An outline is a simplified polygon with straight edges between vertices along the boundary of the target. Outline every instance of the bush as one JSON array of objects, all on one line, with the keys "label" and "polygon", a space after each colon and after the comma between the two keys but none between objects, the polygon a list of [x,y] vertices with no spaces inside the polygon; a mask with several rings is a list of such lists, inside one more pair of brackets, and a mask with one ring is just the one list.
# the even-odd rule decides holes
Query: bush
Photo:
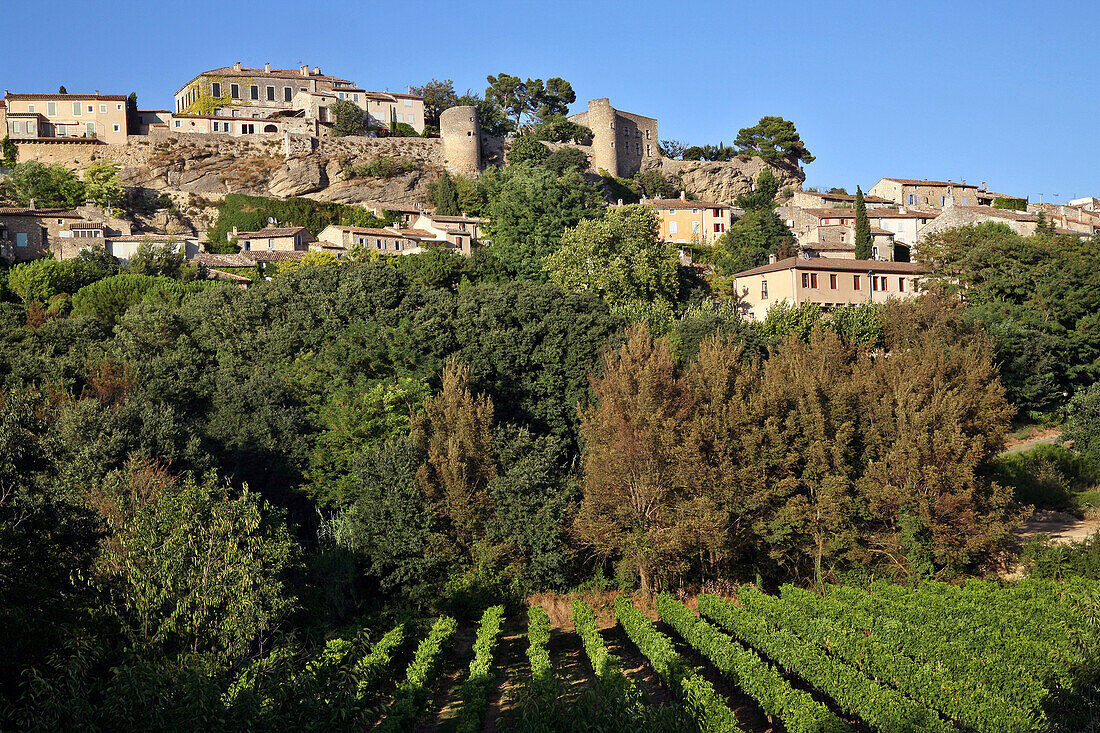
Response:
[{"label": "bush", "polygon": [[1100,465],[1100,381],[1074,395],[1068,406],[1064,435],[1065,439],[1074,441],[1075,449],[1096,463]]},{"label": "bush", "polygon": [[168,278],[136,274],[119,274],[83,287],[73,296],[72,306],[74,314],[93,317],[110,324],[117,324],[128,308],[140,302],[168,303],[178,305],[187,297],[210,287],[216,287],[215,283],[207,281],[185,283]]},{"label": "bush", "polygon": [[1061,580],[1071,577],[1082,577],[1092,580],[1100,580],[1100,532],[1085,540],[1068,544],[1055,543],[1048,537],[1042,536],[1034,538],[1026,544],[1021,555],[1021,562],[1026,573],[1032,577]]},{"label": "bush", "polygon": [[507,162],[512,165],[528,162],[542,165],[550,156],[550,152],[546,145],[533,137],[527,136],[520,136],[515,138],[506,156]]},{"label": "bush", "polygon": [[568,169],[574,168],[583,173],[589,166],[589,156],[579,149],[572,147],[563,147],[550,153],[543,163],[546,167],[560,176]]},{"label": "bush", "polygon": [[363,165],[356,166],[352,169],[353,177],[391,178],[417,169],[415,163],[403,157],[396,158],[388,156],[381,156]]},{"label": "bush", "polygon": [[1100,464],[1063,446],[1053,445],[1039,445],[1028,451],[1006,454],[997,458],[994,464],[997,482],[1012,489],[1017,501],[1042,509],[1069,512],[1081,511],[1074,494],[1088,489],[1100,483]]}]

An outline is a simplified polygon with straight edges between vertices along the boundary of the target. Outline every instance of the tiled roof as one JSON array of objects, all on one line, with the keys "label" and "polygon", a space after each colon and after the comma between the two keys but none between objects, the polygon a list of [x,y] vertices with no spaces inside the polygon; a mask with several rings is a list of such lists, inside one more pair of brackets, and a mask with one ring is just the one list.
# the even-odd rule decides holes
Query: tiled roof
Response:
[{"label": "tiled roof", "polygon": [[[913,209],[903,212],[896,208],[878,208],[876,209],[868,209],[867,214],[869,219],[918,218],[934,219],[939,213]],[[812,216],[824,219],[837,218],[855,219],[855,210],[839,209],[814,209],[809,208],[801,210]]]},{"label": "tiled roof", "polygon": [[231,66],[211,70],[203,72],[200,76],[243,77],[263,77],[309,79],[351,83],[349,80],[329,75],[313,73],[312,67],[310,67],[308,76],[302,74],[300,69],[276,69],[252,68],[242,67],[239,71]]},{"label": "tiled roof", "polygon": [[[982,214],[996,218],[1009,219],[1017,221],[1032,222],[1037,221],[1037,215],[1021,211],[1008,209],[1000,209],[992,207],[982,206],[965,207],[957,206],[954,209],[967,212]],[[951,212],[951,207],[944,209],[945,214]]]},{"label": "tiled roof", "polygon": [[62,209],[34,209],[23,207],[9,207],[7,208],[0,208],[0,215],[13,216],[30,216],[83,219],[82,215],[75,211]]},{"label": "tiled roof", "polygon": [[866,273],[872,271],[877,274],[917,274],[925,272],[926,268],[918,263],[895,262],[871,260],[855,260],[820,258],[803,259],[798,257],[790,257],[777,262],[738,273],[734,277],[743,277],[791,269],[800,270],[818,270]]},{"label": "tiled roof", "polygon": [[92,99],[106,101],[127,101],[127,95],[74,94],[52,94],[30,93],[16,93],[6,92],[6,99],[11,100],[70,100],[75,101],[87,99]]},{"label": "tiled roof", "polygon": [[300,259],[309,253],[304,250],[294,250],[292,251],[258,251],[242,252],[241,254],[251,258],[255,262],[276,262],[284,260]]},{"label": "tiled roof", "polygon": [[[856,199],[856,195],[827,193],[821,192],[804,191],[799,193],[811,196],[817,196],[827,200],[854,202]],[[865,195],[864,199],[866,203],[893,203],[892,200],[875,196]]]},{"label": "tiled roof", "polygon": [[309,253],[304,250],[295,250],[293,251],[244,251],[232,254],[219,254],[200,252],[195,256],[194,261],[211,267],[246,267],[254,265],[259,262],[277,262],[282,260],[299,259]]},{"label": "tiled roof", "polygon": [[112,236],[105,237],[107,240],[113,242],[141,242],[145,241],[156,242],[175,242],[195,240],[195,237],[164,234],[157,234],[145,233],[139,234]]},{"label": "tiled roof", "polygon": [[912,186],[928,186],[945,187],[949,186],[963,188],[971,188],[978,189],[976,185],[957,182],[928,180],[905,179],[895,178],[884,178],[881,180],[894,182]]},{"label": "tiled roof", "polygon": [[329,225],[338,230],[355,234],[365,234],[373,236],[396,238],[400,237],[403,230],[395,229],[390,229],[348,226],[342,225]]},{"label": "tiled roof", "polygon": [[258,231],[246,232],[239,232],[235,235],[238,239],[247,238],[282,237],[287,237],[292,236],[302,231],[305,231],[305,227],[266,227]]},{"label": "tiled roof", "polygon": [[429,215],[429,218],[433,221],[460,223],[485,223],[489,220],[477,217],[449,216]]}]

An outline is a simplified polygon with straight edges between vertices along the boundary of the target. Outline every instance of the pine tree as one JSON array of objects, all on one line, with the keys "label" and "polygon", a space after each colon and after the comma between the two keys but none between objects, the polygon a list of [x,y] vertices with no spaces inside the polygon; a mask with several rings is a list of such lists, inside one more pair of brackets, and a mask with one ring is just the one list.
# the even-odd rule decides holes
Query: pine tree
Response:
[{"label": "pine tree", "polygon": [[432,193],[433,202],[436,208],[435,214],[442,216],[455,216],[460,214],[460,210],[457,187],[453,179],[448,172],[444,171],[441,175]]},{"label": "pine tree", "polygon": [[63,85],[59,87],[59,94],[67,94],[67,90],[65,86],[63,86]]},{"label": "pine tree", "polygon": [[871,258],[872,250],[870,226],[864,196],[861,188],[857,186],[857,191],[855,203],[856,214],[855,231],[855,259],[860,260],[866,260]]}]

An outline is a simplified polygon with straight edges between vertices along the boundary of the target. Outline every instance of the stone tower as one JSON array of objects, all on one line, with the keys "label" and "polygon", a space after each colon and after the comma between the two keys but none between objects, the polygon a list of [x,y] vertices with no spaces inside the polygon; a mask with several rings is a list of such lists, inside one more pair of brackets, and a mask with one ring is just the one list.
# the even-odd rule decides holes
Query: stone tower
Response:
[{"label": "stone tower", "polygon": [[470,106],[458,106],[444,110],[440,116],[440,134],[443,141],[447,170],[452,173],[468,176],[477,176],[481,169],[481,132],[476,107]]},{"label": "stone tower", "polygon": [[645,161],[659,160],[657,120],[618,110],[612,107],[608,98],[589,100],[587,111],[570,116],[569,120],[577,124],[588,127],[593,133],[591,148],[591,166],[598,171],[602,170],[612,176],[632,176],[640,170]]}]

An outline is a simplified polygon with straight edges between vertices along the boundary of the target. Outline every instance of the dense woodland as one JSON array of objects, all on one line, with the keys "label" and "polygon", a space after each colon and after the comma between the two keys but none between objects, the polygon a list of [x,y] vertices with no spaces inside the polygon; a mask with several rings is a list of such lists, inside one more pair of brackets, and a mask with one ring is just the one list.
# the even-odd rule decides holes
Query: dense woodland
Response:
[{"label": "dense woodland", "polygon": [[[763,323],[745,323],[721,284],[678,264],[676,249],[658,241],[655,217],[640,207],[605,210],[602,193],[572,165],[537,152],[473,181],[450,179],[433,193],[490,216],[492,245],[468,259],[438,251],[407,257],[358,256],[288,268],[244,288],[203,280],[201,271],[150,245],[124,269],[103,255],[16,265],[0,277],[0,616],[9,641],[0,669],[3,728],[189,729],[200,716],[209,728],[353,728],[376,715],[384,698],[369,686],[340,701],[318,696],[322,668],[330,676],[369,643],[400,645],[441,614],[493,631],[498,603],[513,615],[531,593],[639,589],[642,595],[724,583],[865,585],[875,579],[959,581],[1000,567],[1014,529],[1034,505],[1074,510],[1100,464],[1100,287],[1096,244],[1041,231],[1028,239],[991,224],[946,231],[921,250],[936,275],[920,301],[839,309],[775,307]],[[769,197],[746,203],[749,236],[731,235],[709,253],[720,274],[785,247]],[[1064,424],[1076,447],[1010,465],[998,458],[1014,419]],[[1028,561],[1036,576],[1098,575],[1097,548],[1036,548]],[[217,232],[280,208],[310,205],[227,197]],[[315,230],[346,215],[331,207],[302,214]],[[453,630],[440,620],[428,639],[441,646]]]}]

